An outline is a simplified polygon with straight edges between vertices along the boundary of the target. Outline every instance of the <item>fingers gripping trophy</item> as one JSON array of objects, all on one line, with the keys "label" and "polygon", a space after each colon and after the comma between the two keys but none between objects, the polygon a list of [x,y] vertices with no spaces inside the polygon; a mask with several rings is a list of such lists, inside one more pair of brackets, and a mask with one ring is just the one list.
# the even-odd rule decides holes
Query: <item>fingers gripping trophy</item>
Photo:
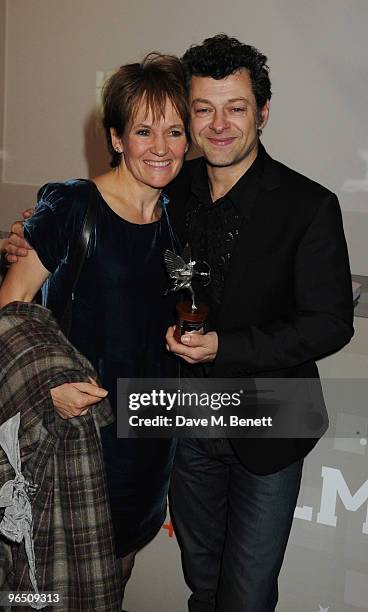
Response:
[{"label": "fingers gripping trophy", "polygon": [[195,294],[193,287],[193,279],[196,277],[204,281],[206,287],[210,282],[210,267],[206,262],[202,262],[208,271],[201,271],[195,268],[197,262],[191,259],[190,245],[186,245],[182,256],[179,255],[167,249],[164,256],[166,268],[170,278],[174,281],[172,287],[168,288],[166,292],[175,292],[186,289],[190,292],[191,300],[186,300],[181,302],[176,305],[177,317],[177,322],[174,336],[177,341],[180,341],[180,337],[185,333],[204,333],[204,326],[208,313],[209,309],[207,305],[203,303],[197,304]]}]

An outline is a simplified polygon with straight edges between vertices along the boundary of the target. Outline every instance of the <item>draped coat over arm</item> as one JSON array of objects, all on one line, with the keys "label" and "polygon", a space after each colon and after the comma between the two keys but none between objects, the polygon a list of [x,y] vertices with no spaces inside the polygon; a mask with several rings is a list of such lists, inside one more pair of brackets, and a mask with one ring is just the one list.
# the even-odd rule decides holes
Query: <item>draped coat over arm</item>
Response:
[{"label": "draped coat over arm", "polygon": [[[49,311],[39,305],[13,302],[0,311],[0,425],[20,412],[19,439],[22,473],[26,479],[38,488],[31,499],[37,584],[39,591],[54,591],[62,594],[65,600],[61,609],[65,612],[90,611],[119,611],[121,602],[119,571],[115,554],[99,429],[113,420],[109,401],[103,400],[94,406],[86,416],[63,420],[54,409],[49,389],[67,382],[83,382],[96,375],[91,365],[64,337]],[[23,543],[14,544],[0,535],[0,590],[33,591],[29,578],[27,558]],[[0,489],[8,481],[14,478],[14,472],[4,451],[0,447]],[[0,522],[4,512],[0,508]],[[27,607],[18,610],[31,610]]]}]

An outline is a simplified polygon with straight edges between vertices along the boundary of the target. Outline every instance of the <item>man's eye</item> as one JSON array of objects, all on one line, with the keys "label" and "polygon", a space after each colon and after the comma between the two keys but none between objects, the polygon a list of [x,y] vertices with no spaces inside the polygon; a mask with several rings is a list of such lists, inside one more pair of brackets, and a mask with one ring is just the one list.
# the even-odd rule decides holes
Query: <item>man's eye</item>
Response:
[{"label": "man's eye", "polygon": [[233,107],[229,110],[231,110],[231,112],[236,113],[234,114],[241,113],[245,112],[246,109],[243,107]]},{"label": "man's eye", "polygon": [[204,115],[209,113],[210,111],[210,109],[208,108],[202,107],[204,108],[196,108],[194,112],[196,113],[194,114]]}]

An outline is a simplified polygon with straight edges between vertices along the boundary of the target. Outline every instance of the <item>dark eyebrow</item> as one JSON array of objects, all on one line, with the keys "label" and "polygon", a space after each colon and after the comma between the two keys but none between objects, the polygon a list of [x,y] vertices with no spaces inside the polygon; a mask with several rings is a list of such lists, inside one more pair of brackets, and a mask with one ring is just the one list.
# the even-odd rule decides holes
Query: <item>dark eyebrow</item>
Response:
[{"label": "dark eyebrow", "polygon": [[243,97],[237,97],[228,100],[228,103],[233,103],[238,101],[242,101],[248,104],[249,104],[249,100],[247,98]]},{"label": "dark eyebrow", "polygon": [[192,100],[191,104],[193,105],[193,104],[198,102],[208,104],[212,104],[209,100],[201,98],[197,98],[193,100]]},{"label": "dark eyebrow", "polygon": [[[243,97],[235,97],[237,98],[233,98],[226,100],[225,104],[237,102],[238,101],[242,101],[248,104],[249,104],[249,100],[247,98]],[[211,105],[213,104],[210,100],[201,98],[197,98],[193,100],[192,100],[191,104],[199,103],[203,103]]]}]

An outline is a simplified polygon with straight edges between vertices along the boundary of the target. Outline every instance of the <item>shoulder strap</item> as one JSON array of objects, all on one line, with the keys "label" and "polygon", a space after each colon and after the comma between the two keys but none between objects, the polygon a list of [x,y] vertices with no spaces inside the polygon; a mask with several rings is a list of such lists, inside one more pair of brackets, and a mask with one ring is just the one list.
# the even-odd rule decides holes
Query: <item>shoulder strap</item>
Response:
[{"label": "shoulder strap", "polygon": [[74,292],[78,282],[87,254],[92,234],[95,228],[96,220],[96,210],[97,210],[94,184],[89,180],[89,192],[87,209],[83,221],[78,239],[73,252],[71,264],[70,277],[69,293],[63,314],[61,316],[59,324],[62,331],[68,337],[70,332],[72,311],[72,303],[74,296]]}]

